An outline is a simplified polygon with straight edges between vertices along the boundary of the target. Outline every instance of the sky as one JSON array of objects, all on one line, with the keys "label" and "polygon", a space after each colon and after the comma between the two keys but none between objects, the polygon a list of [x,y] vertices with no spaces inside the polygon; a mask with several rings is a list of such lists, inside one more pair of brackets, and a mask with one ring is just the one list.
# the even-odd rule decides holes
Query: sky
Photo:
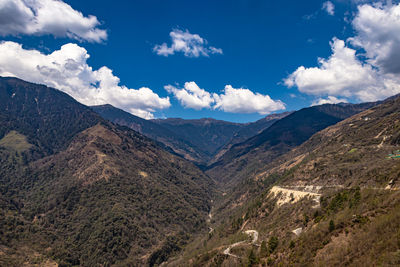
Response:
[{"label": "sky", "polygon": [[333,0],[329,1],[207,0],[197,1],[177,0],[87,1],[69,0],[0,0],[0,75],[17,77],[32,82],[44,84],[66,92],[80,102],[87,105],[111,104],[135,115],[148,119],[155,118],[178,117],[189,119],[209,117],[236,122],[254,121],[269,114],[295,110],[317,104],[347,102],[355,103],[380,100],[400,92],[400,3],[393,1]]}]

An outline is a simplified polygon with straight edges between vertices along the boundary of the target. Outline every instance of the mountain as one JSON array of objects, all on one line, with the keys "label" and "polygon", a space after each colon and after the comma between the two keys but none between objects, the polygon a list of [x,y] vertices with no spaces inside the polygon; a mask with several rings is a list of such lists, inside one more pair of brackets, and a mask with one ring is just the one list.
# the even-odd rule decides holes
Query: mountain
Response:
[{"label": "mountain", "polygon": [[393,186],[399,182],[400,167],[399,162],[395,160],[400,144],[400,114],[400,97],[396,96],[388,99],[378,106],[372,108],[355,115],[315,134],[300,146],[285,155],[268,167],[268,171],[262,174],[262,176],[268,175],[274,172],[280,173],[276,167],[285,164],[290,164],[290,160],[300,162],[293,171],[285,175],[285,179],[291,183],[302,184],[306,186],[310,184],[324,186],[331,184],[342,185],[346,187],[372,187],[376,186],[385,187],[389,184]]},{"label": "mountain", "polygon": [[142,134],[163,144],[171,149],[175,153],[193,162],[198,163],[203,162],[206,155],[197,149],[192,148],[191,144],[185,140],[179,135],[157,123],[155,123],[150,120],[146,120],[119,109],[107,104],[108,105],[91,106],[93,110],[104,118],[114,123],[124,126],[126,126]]},{"label": "mountain", "polygon": [[277,121],[268,128],[244,142],[233,145],[218,161],[211,165],[207,173],[226,187],[233,186],[256,172],[263,166],[267,164],[279,156],[289,151],[304,142],[315,133],[346,118],[376,105],[376,103],[365,103],[361,104],[328,104],[301,109]]},{"label": "mountain", "polygon": [[272,125],[276,121],[287,116],[291,112],[285,112],[283,113],[270,115],[255,122],[249,123],[235,123],[207,118],[195,120],[187,120],[175,118],[151,120],[163,126],[178,135],[195,149],[206,155],[203,161],[208,164],[213,162],[224,154],[226,150],[234,144],[238,143],[256,135],[261,131],[266,129]]},{"label": "mountain", "polygon": [[252,137],[259,134],[271,126],[277,121],[291,114],[293,112],[284,112],[282,113],[272,114],[254,122],[247,123],[235,133],[231,140],[221,148],[218,152],[214,157],[211,164],[217,161],[234,145],[243,142]]},{"label": "mountain", "polygon": [[43,86],[26,83],[18,79],[12,78],[0,78],[0,136],[2,137],[12,129],[27,137],[29,143],[34,145],[34,151],[38,153],[42,156],[50,154],[65,148],[74,136],[81,131],[90,127],[103,120],[96,114],[92,112],[89,108],[79,104],[74,99],[67,97],[60,91]]},{"label": "mountain", "polygon": [[[254,123],[238,124],[209,119],[193,120],[172,119],[147,121],[107,105],[99,107],[86,107],[58,90],[12,78],[0,78],[0,266],[280,266],[400,266],[400,95],[378,103],[324,105],[307,108],[291,113],[272,115]],[[218,158],[207,171],[217,183],[192,163],[170,152],[173,146],[191,148],[201,160]],[[139,133],[153,136],[154,140]]]},{"label": "mountain", "polygon": [[126,127],[118,126],[106,121],[88,107],[80,104],[64,93],[46,86],[33,84],[14,78],[0,78],[0,266],[38,265],[83,266],[135,265],[157,265],[176,252],[198,232],[206,229],[206,222],[214,183],[190,162],[169,153],[152,140]]},{"label": "mountain", "polygon": [[278,113],[269,115],[261,119],[251,123],[248,123],[243,127],[237,131],[232,139],[229,143],[230,144],[235,144],[240,143],[260,133],[271,126],[277,121],[291,114],[293,112],[285,112],[281,113]]},{"label": "mountain", "polygon": [[195,120],[175,119],[168,119],[146,120],[114,107],[110,105],[91,106],[91,108],[104,118],[120,125],[126,126],[142,134],[163,144],[168,147],[175,153],[199,165],[208,165],[212,159],[218,158],[234,144],[238,143],[252,137],[270,126],[276,121],[290,114],[289,112],[278,114],[272,114],[255,122],[242,124],[229,122],[207,118]]},{"label": "mountain", "polygon": [[153,122],[166,128],[182,138],[186,142],[190,144],[195,150],[204,155],[203,164],[206,164],[226,143],[230,141],[238,130],[244,127],[244,124],[229,122],[208,118],[188,120],[177,118],[169,118],[167,119],[160,119],[152,120]]},{"label": "mountain", "polygon": [[263,168],[246,179],[248,186],[246,192],[238,186],[232,190],[240,190],[240,194],[233,198],[227,194],[213,209],[213,232],[188,245],[182,256],[171,260],[167,266],[185,266],[189,261],[191,266],[208,266],[216,263],[222,266],[258,266],[258,264],[270,266],[398,266],[400,262],[400,130],[400,97],[395,97],[341,121],[316,133],[296,148],[265,164]]}]

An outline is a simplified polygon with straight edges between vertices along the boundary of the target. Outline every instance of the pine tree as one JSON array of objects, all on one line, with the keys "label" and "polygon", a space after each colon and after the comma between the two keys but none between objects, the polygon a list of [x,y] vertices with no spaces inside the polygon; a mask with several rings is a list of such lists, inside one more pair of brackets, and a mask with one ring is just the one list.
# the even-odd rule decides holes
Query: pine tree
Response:
[{"label": "pine tree", "polygon": [[332,220],[330,220],[329,225],[329,231],[332,232],[335,228],[334,221]]},{"label": "pine tree", "polygon": [[248,256],[248,265],[246,266],[250,267],[253,266],[258,263],[258,261],[253,249],[251,249]]},{"label": "pine tree", "polygon": [[267,245],[265,241],[263,240],[261,244],[260,251],[260,257],[266,257],[268,254]]},{"label": "pine tree", "polygon": [[268,245],[269,249],[269,253],[271,253],[277,248],[278,244],[278,238],[274,236],[272,236],[269,240]]}]

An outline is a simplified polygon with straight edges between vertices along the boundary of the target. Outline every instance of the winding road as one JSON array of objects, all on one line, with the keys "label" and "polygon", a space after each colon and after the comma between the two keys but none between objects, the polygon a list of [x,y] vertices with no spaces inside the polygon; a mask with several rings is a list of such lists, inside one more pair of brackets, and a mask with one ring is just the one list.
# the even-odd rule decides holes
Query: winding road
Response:
[{"label": "winding road", "polygon": [[[240,258],[241,257],[234,254],[230,253],[230,251],[232,248],[242,244],[246,243],[246,241],[242,241],[229,245],[223,252],[223,254],[226,255],[231,256],[236,258]],[[258,242],[258,238],[259,234],[258,231],[254,230],[248,230],[243,233],[245,233],[253,238],[251,242],[247,244],[259,245],[256,244],[257,240]]]}]

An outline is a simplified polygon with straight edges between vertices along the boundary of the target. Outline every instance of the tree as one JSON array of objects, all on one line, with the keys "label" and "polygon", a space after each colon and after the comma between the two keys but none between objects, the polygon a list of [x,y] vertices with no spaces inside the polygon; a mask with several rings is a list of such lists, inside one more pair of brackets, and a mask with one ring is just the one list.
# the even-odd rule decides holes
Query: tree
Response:
[{"label": "tree", "polygon": [[264,239],[261,244],[260,251],[260,257],[266,257],[268,254],[267,245]]},{"label": "tree", "polygon": [[250,267],[253,266],[258,263],[258,260],[255,254],[253,249],[251,249],[248,256],[248,265],[246,265]]},{"label": "tree", "polygon": [[270,237],[268,244],[269,249],[269,253],[271,253],[277,248],[278,244],[278,238],[274,236]]},{"label": "tree", "polygon": [[329,231],[331,232],[335,229],[335,225],[333,220],[330,220],[329,225]]}]

